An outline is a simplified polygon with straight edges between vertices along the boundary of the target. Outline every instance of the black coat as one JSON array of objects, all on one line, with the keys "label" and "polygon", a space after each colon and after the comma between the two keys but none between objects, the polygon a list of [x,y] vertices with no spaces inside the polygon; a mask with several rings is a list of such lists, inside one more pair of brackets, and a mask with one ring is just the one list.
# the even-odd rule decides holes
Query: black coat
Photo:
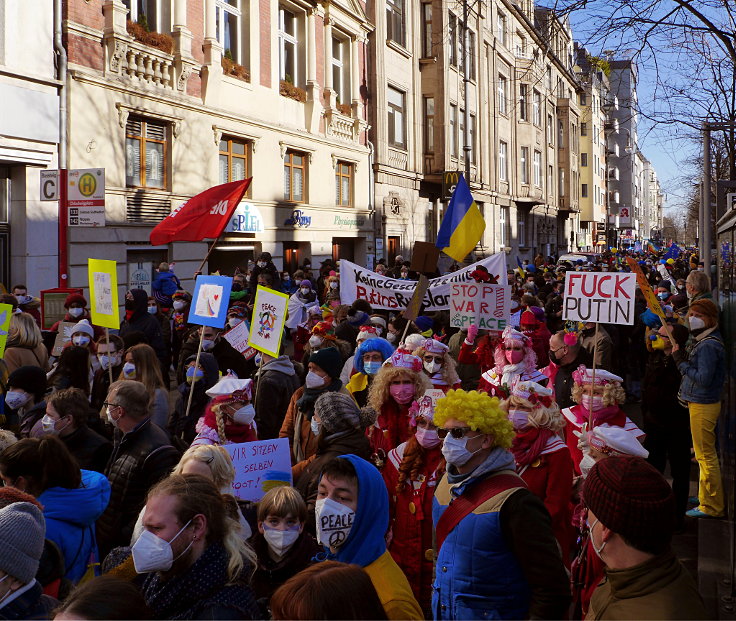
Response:
[{"label": "black coat", "polygon": [[80,427],[67,436],[60,436],[60,438],[67,447],[72,455],[75,457],[81,469],[89,470],[104,473],[110,456],[112,452],[113,446],[111,442],[85,425]]},{"label": "black coat", "polygon": [[292,395],[300,386],[301,382],[287,356],[282,356],[263,366],[256,376],[257,380],[255,391],[254,407],[259,440],[278,438]]},{"label": "black coat", "polygon": [[97,522],[97,537],[102,559],[113,547],[130,545],[133,529],[140,511],[144,505],[148,490],[156,483],[168,475],[179,460],[179,452],[172,444],[171,440],[165,431],[146,418],[133,430],[125,434],[116,429],[114,449],[104,472],[111,484],[111,496],[107,508]]},{"label": "black coat", "polygon": [[[221,337],[216,342],[215,346],[208,352],[214,356],[217,361],[218,367],[224,376],[230,370],[234,371],[240,379],[250,378],[256,368],[254,359],[246,360],[245,357],[232,347],[228,341]],[[199,336],[195,331],[186,342],[181,346],[177,368],[177,384],[185,383],[186,361],[191,355],[196,355],[199,340]]]},{"label": "black coat", "polygon": [[155,317],[148,313],[148,294],[143,290],[134,288],[131,292],[134,298],[135,308],[130,318],[123,321],[120,328],[119,336],[125,340],[126,336],[136,332],[142,333],[145,342],[153,348],[159,361],[164,362],[166,361],[167,356],[159,322]]},{"label": "black coat", "polygon": [[28,619],[37,620],[48,619],[52,619],[52,611],[58,606],[59,602],[55,599],[47,595],[43,594],[41,585],[34,581],[34,585],[27,591],[11,602],[0,608],[0,619],[5,620]]},{"label": "black coat", "polygon": [[677,427],[681,429],[687,429],[689,425],[689,415],[688,410],[680,405],[677,396],[677,389],[680,385],[681,376],[674,358],[661,351],[655,351],[649,353],[642,383],[642,401],[641,406],[644,423],[644,431],[648,433],[655,428]]}]

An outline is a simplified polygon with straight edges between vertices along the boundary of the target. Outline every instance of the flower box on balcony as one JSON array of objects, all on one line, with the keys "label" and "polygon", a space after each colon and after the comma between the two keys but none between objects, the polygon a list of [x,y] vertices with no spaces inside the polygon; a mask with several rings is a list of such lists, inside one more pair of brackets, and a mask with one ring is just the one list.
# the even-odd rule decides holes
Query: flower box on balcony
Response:
[{"label": "flower box on balcony", "polygon": [[231,59],[223,55],[222,62],[223,74],[237,78],[246,82],[250,83],[250,73],[247,68],[235,62]]},{"label": "flower box on balcony", "polygon": [[290,98],[302,103],[306,102],[306,92],[305,90],[294,85],[290,82],[285,80],[280,80],[280,95],[285,97]]},{"label": "flower box on balcony", "polygon": [[156,32],[149,32],[146,27],[142,24],[128,20],[127,23],[127,30],[128,34],[141,43],[157,49],[169,54],[173,52],[174,45],[173,38],[169,35]]},{"label": "flower box on balcony", "polygon": [[352,116],[352,109],[350,104],[344,104],[338,103],[336,107],[338,111],[342,114],[346,116]]}]

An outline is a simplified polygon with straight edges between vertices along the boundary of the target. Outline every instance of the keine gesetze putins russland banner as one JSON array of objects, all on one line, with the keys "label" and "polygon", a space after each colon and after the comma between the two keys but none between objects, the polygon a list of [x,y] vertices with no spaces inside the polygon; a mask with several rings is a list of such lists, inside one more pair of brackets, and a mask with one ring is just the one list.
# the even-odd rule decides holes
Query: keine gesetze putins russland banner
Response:
[{"label": "keine gesetze putins russland banner", "polygon": [[[407,307],[413,295],[417,282],[386,277],[341,258],[340,263],[340,292],[342,300],[366,299],[374,309],[401,310]],[[448,309],[450,304],[451,284],[472,281],[470,274],[479,267],[484,267],[502,285],[507,284],[506,273],[506,259],[504,253],[497,253],[464,268],[430,280],[428,289],[424,299],[425,311],[429,312]]]}]

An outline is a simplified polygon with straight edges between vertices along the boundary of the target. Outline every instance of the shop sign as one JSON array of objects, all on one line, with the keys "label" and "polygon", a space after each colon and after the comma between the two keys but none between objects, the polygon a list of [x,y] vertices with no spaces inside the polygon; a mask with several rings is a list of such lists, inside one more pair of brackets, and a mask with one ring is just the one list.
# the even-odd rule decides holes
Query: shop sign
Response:
[{"label": "shop sign", "polygon": [[311,216],[307,215],[305,211],[298,209],[294,209],[291,216],[284,221],[284,226],[291,226],[295,228],[308,228],[311,226],[312,218]]},{"label": "shop sign", "polygon": [[334,219],[334,225],[340,227],[345,227],[356,228],[363,227],[366,221],[365,217],[359,216],[353,216],[345,217],[340,215],[336,215]]},{"label": "shop sign", "polygon": [[153,264],[150,260],[145,262],[128,263],[128,283],[130,289],[136,288],[145,290],[150,296],[151,290]]},{"label": "shop sign", "polygon": [[247,202],[241,202],[234,212],[224,232],[235,233],[261,233],[264,229],[264,224],[262,216],[258,208],[252,204]]}]

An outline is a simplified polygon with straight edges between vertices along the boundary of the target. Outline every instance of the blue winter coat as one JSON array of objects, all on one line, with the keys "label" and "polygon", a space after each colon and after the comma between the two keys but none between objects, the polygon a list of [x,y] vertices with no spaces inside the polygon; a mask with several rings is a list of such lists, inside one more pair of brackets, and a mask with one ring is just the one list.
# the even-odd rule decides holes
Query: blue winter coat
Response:
[{"label": "blue winter coat", "polygon": [[725,379],[725,348],[718,329],[699,339],[691,350],[687,361],[678,363],[678,368],[682,376],[679,397],[684,401],[702,404],[712,404],[720,401],[723,386]]},{"label": "blue winter coat", "polygon": [[[514,488],[489,499],[468,515],[449,533],[438,553],[433,590],[432,606],[434,619],[527,619],[531,595],[527,581],[517,560],[503,537],[500,521],[500,509],[507,497],[519,488]],[[438,485],[433,502],[433,519],[435,526],[451,501],[451,487],[445,475]]]},{"label": "blue winter coat", "polygon": [[46,522],[46,538],[57,544],[63,554],[66,570],[65,577],[75,583],[83,576],[93,555],[95,563],[100,561],[95,536],[95,522],[103,513],[109,502],[111,487],[106,477],[98,472],[82,470],[82,483],[78,489],[55,487],[46,490],[37,498],[44,508],[44,515]]},{"label": "blue winter coat", "polygon": [[156,277],[151,284],[153,292],[159,292],[165,296],[170,298],[177,290],[181,289],[180,281],[172,271],[166,272],[158,272]]}]

